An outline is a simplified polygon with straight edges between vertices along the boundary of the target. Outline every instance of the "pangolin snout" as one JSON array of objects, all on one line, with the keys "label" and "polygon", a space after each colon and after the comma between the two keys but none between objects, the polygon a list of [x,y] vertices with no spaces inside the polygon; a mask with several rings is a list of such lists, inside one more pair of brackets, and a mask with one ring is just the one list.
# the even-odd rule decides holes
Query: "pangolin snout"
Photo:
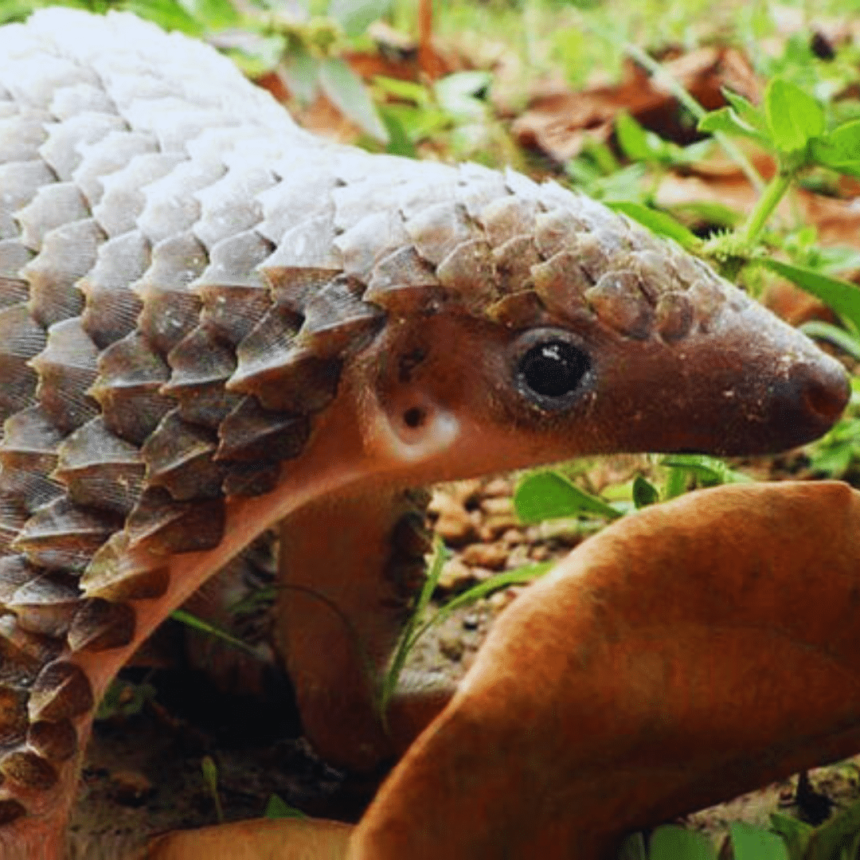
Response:
[{"label": "pangolin snout", "polygon": [[808,443],[820,437],[832,427],[847,405],[851,393],[848,378],[843,366],[834,359],[816,350],[817,354],[794,364],[782,380],[766,386],[762,403],[769,403],[762,417],[771,430],[766,436],[767,446],[773,451],[784,450]]},{"label": "pangolin snout", "polygon": [[841,415],[848,403],[850,395],[850,386],[847,374],[841,364],[828,356],[824,356],[820,361],[798,366],[794,381],[800,391],[800,398],[805,411],[825,428],[831,426]]}]

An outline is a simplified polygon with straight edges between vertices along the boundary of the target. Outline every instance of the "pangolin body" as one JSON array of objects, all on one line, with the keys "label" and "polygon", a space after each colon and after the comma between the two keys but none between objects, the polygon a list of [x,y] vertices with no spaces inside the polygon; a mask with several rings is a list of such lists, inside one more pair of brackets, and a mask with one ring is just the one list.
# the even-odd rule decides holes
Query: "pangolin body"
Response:
[{"label": "pangolin body", "polygon": [[0,406],[4,421],[0,460],[0,857],[55,856],[93,706],[113,673],[144,635],[221,564],[272,523],[322,498],[374,494],[592,452],[683,449],[750,453],[793,446],[823,433],[845,405],[846,385],[839,366],[696,260],[587,198],[515,173],[407,160],[323,142],[297,128],[280,106],[209,48],[121,13],[98,17],[56,8],[0,30]]}]

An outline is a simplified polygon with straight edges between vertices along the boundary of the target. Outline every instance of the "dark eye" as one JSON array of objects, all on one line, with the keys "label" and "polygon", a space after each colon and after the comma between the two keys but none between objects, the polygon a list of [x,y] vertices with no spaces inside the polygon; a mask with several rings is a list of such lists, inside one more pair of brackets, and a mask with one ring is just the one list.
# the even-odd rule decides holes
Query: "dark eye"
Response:
[{"label": "dark eye", "polygon": [[587,354],[572,343],[560,338],[547,337],[534,342],[519,358],[517,369],[519,388],[525,394],[537,395],[539,402],[545,406],[563,406],[568,404],[571,395],[579,389],[583,379],[590,369],[590,362]]}]

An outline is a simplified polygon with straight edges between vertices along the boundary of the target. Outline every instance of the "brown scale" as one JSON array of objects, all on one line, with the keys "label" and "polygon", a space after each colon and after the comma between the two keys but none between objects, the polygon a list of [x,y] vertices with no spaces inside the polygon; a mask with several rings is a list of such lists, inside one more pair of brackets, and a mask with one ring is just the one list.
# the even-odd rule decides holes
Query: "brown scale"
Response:
[{"label": "brown scale", "polygon": [[122,520],[102,510],[93,508],[85,509],[79,507],[66,497],[61,497],[44,506],[28,519],[11,546],[14,551],[25,553],[33,563],[47,567],[83,572],[95,552],[110,535],[116,531]]},{"label": "brown scale", "polygon": [[158,352],[165,356],[197,323],[200,309],[200,300],[189,288],[189,284],[204,271],[208,263],[206,250],[191,232],[189,231],[164,240],[153,246],[151,266],[141,280],[135,285],[135,290],[143,302],[143,309],[137,322],[138,330]]},{"label": "brown scale", "polygon": [[63,433],[70,432],[98,415],[98,404],[89,395],[89,390],[97,376],[98,350],[82,328],[80,316],[55,323],[49,330],[45,348],[30,360],[30,364],[39,375],[38,398],[43,411],[50,421]]},{"label": "brown scale", "polygon": [[357,225],[349,228],[335,238],[335,243],[341,254],[344,273],[364,284],[368,283],[373,267],[379,259],[410,243],[403,224],[402,216],[395,210],[386,212],[375,213],[360,220]]},{"label": "brown scale", "polygon": [[18,410],[25,408],[31,403],[36,389],[37,375],[29,361],[43,350],[47,341],[47,337],[43,327],[34,321],[26,304],[20,303],[0,310],[0,373],[4,382],[0,389],[0,417],[4,418]]},{"label": "brown scale", "polygon": [[76,287],[84,296],[85,306],[82,316],[83,329],[101,350],[134,331],[143,304],[139,296],[130,289],[130,285],[139,280],[151,265],[151,245],[139,230],[129,232],[100,244],[96,261],[92,269],[77,282]]},{"label": "brown scale", "polygon": [[409,246],[400,249],[379,260],[372,270],[368,288],[364,295],[365,300],[383,308],[394,315],[403,315],[431,310],[434,305],[440,306],[447,294],[439,282],[433,267],[418,255],[414,247]]},{"label": "brown scale", "polygon": [[89,651],[104,651],[123,646],[131,642],[135,631],[135,613],[131,606],[125,603],[113,602],[96,597],[79,601],[77,610],[66,634],[66,640],[72,652]]},{"label": "brown scale", "polygon": [[143,489],[145,464],[138,448],[109,431],[102,416],[88,422],[65,438],[58,450],[58,461],[53,476],[65,484],[69,498],[81,507],[99,507],[126,516],[135,505]]},{"label": "brown scale", "polygon": [[350,353],[362,346],[384,325],[385,317],[381,310],[362,300],[365,285],[346,275],[339,275],[317,291],[309,300],[304,310],[304,320],[297,339],[298,343],[311,350],[321,358],[332,360],[349,357]]},{"label": "brown scale", "polygon": [[75,287],[77,280],[91,270],[96,260],[97,247],[104,237],[100,227],[93,219],[88,218],[56,228],[46,235],[38,254],[22,271],[30,284],[30,307],[35,320],[45,327],[80,314],[83,307],[83,296]]},{"label": "brown scale", "polygon": [[47,573],[23,584],[4,600],[4,604],[16,617],[20,627],[29,632],[53,638],[63,638],[70,627],[74,617],[80,607],[80,595],[76,579],[64,574]]},{"label": "brown scale", "polygon": [[19,499],[31,514],[63,492],[62,485],[52,477],[58,458],[58,450],[62,437],[60,433],[39,407],[31,407],[11,416],[5,421],[3,438],[0,442],[0,491]]},{"label": "brown scale", "polygon": [[145,542],[149,551],[155,555],[168,556],[173,553],[195,551],[211,548],[220,542],[223,531],[223,499],[195,499],[191,501],[175,501],[166,489],[159,487],[150,487],[145,492],[126,521],[125,533],[128,537],[130,547]]},{"label": "brown scale", "polygon": [[197,498],[216,498],[220,496],[226,467],[212,460],[219,443],[216,434],[197,423],[192,423],[182,420],[180,409],[175,409],[165,416],[143,445],[140,454],[146,465],[147,482],[151,486],[162,487],[168,491],[173,499],[180,501]]},{"label": "brown scale", "polygon": [[113,603],[162,597],[169,585],[169,573],[164,565],[165,559],[147,555],[129,554],[130,539],[127,533],[120,531],[113,535],[95,553],[80,580],[81,587],[89,597],[100,598]]},{"label": "brown scale", "polygon": [[222,461],[235,461],[257,463],[274,463],[297,456],[302,451],[310,433],[309,417],[288,412],[278,412],[263,408],[256,398],[248,396],[242,399],[233,411],[222,422],[219,429],[220,442],[215,457]]},{"label": "brown scale", "polygon": [[135,331],[105,349],[98,357],[96,377],[88,392],[98,403],[107,426],[115,435],[140,446],[174,404],[171,400],[160,394],[161,387],[169,379],[170,370],[164,359],[141,333]]},{"label": "brown scale", "polygon": [[[215,430],[241,399],[241,394],[227,391],[225,385],[235,371],[237,361],[233,346],[224,334],[224,329],[204,317],[205,321],[195,328],[172,349],[168,356],[170,367],[170,379],[158,389],[163,396],[178,402],[179,414],[184,420]],[[242,296],[248,291],[240,289],[230,292]]]},{"label": "brown scale", "polygon": [[438,266],[447,256],[456,250],[458,246],[475,238],[473,227],[469,222],[465,208],[460,204],[448,201],[425,207],[406,220],[406,229],[419,255],[434,266]]},{"label": "brown scale", "polygon": [[[0,309],[17,304],[25,303],[29,295],[29,291],[26,282],[16,277],[11,277],[0,274]],[[16,242],[9,240],[2,240],[0,244],[0,257],[8,267],[23,267],[31,257],[28,251]]]}]

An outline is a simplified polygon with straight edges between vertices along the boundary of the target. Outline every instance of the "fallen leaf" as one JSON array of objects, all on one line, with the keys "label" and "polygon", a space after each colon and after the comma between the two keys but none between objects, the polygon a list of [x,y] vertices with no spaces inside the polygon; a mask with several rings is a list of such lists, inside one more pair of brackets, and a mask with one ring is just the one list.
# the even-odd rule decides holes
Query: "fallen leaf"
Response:
[{"label": "fallen leaf", "polygon": [[351,839],[349,860],[528,858],[592,860],[612,856],[625,832],[659,823],[819,763],[860,751],[860,494],[837,482],[778,484],[732,485],[690,494],[623,519],[587,541],[501,615],[452,702],[413,745],[382,788]]}]

